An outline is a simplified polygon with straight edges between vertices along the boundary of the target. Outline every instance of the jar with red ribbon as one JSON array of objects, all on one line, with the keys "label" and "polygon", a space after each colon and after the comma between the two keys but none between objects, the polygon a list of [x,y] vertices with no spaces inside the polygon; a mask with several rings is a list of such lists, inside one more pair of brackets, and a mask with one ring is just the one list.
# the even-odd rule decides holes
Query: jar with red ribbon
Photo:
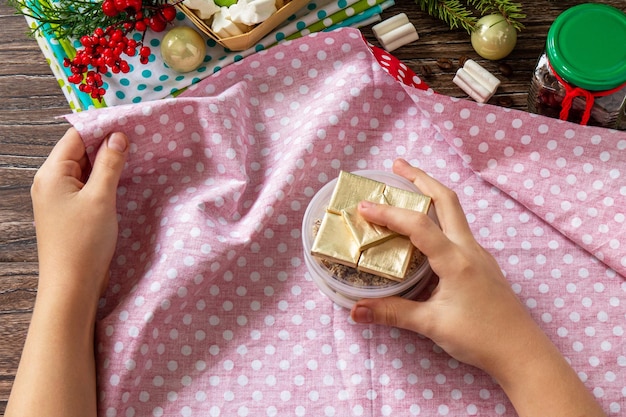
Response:
[{"label": "jar with red ribbon", "polygon": [[574,122],[622,130],[626,130],[626,13],[614,7],[601,4],[586,3],[570,8],[559,15],[549,29],[544,53],[540,56],[533,74],[528,99],[528,110],[535,113]]}]

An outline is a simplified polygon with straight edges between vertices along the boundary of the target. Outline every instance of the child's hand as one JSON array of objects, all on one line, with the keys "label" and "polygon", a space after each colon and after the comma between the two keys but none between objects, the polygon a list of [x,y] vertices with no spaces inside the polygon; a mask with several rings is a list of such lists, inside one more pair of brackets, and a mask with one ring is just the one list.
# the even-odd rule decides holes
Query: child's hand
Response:
[{"label": "child's hand", "polygon": [[439,283],[430,298],[425,301],[412,301],[397,297],[360,300],[351,311],[352,318],[358,323],[376,323],[396,326],[417,332],[431,339],[456,359],[483,369],[496,378],[511,400],[520,416],[604,416],[603,412],[567,362],[531,317],[515,295],[494,258],[481,247],[474,238],[455,193],[405,161],[397,160],[393,165],[394,172],[413,182],[423,193],[432,197],[441,228],[423,213],[367,202],[359,203],[360,213],[368,220],[410,237],[412,243],[427,256],[433,270],[439,277]]},{"label": "child's hand", "polygon": [[106,287],[109,267],[117,241],[118,223],[116,211],[116,189],[127,157],[128,139],[124,134],[114,133],[105,140],[98,152],[93,167],[89,163],[83,142],[75,129],[70,128],[57,144],[35,176],[31,192],[33,202],[40,271],[39,293],[44,293],[52,289],[55,296],[80,297],[89,296],[88,300],[97,300]]},{"label": "child's hand", "polygon": [[84,145],[77,131],[72,128],[59,141],[35,176],[31,190],[37,236],[39,263],[39,281],[36,301],[22,356],[5,415],[25,417],[34,416],[96,416],[97,412],[94,337],[97,303],[107,284],[109,267],[114,251],[117,238],[116,190],[128,151],[128,141],[125,135],[115,132],[105,140],[98,152],[92,168],[89,163]]},{"label": "child's hand", "polygon": [[384,205],[362,202],[359,206],[360,213],[369,221],[383,225],[399,233],[409,236],[411,240],[428,258],[434,272],[439,276],[440,282],[429,300],[422,302],[415,302],[397,298],[361,300],[351,312],[356,322],[372,321],[409,329],[429,337],[456,359],[485,369],[497,357],[500,340],[514,337],[518,329],[536,326],[511,289],[494,258],[477,243],[471,232],[456,194],[420,170],[411,166],[403,160],[397,160],[393,165],[394,172],[414,182],[423,194],[431,196],[440,223],[441,229],[425,214]]}]

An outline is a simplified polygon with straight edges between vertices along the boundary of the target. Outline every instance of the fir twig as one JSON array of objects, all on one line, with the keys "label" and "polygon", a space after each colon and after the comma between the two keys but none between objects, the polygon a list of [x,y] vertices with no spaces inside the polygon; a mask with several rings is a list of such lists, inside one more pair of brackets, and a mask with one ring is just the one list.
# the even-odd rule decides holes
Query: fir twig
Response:
[{"label": "fir twig", "polygon": [[[73,38],[77,39],[84,35],[90,35],[98,28],[103,28],[120,25],[133,19],[127,12],[121,12],[115,16],[106,16],[102,10],[102,0],[8,0],[8,4],[14,7],[18,13],[33,18],[38,25],[32,30],[33,34],[39,31],[56,38],[60,40]],[[168,3],[168,0],[143,0],[143,16],[148,17],[159,11],[161,6]]]},{"label": "fir twig", "polygon": [[523,29],[524,27],[520,20],[524,19],[526,16],[522,11],[522,7],[521,3],[508,0],[467,0],[469,4],[476,8],[482,15],[497,13],[501,14],[509,24],[519,31]]},{"label": "fir twig", "polygon": [[458,0],[415,0],[422,10],[426,12],[430,15],[447,23],[451,29],[461,27],[470,33],[475,26],[477,19],[469,9]]},{"label": "fir twig", "polygon": [[33,18],[38,24],[32,31],[34,33],[40,31],[60,39],[78,38],[83,35],[90,34],[98,27],[105,27],[113,23],[125,20],[122,15],[114,19],[106,16],[102,12],[102,2],[87,0],[62,0],[55,2],[50,2],[46,0],[8,0],[9,5],[13,6],[20,14]]},{"label": "fir twig", "polygon": [[501,13],[507,22],[519,31],[524,28],[521,20],[527,16],[522,11],[522,4],[511,0],[466,0],[465,4],[458,0],[414,0],[423,12],[424,11],[430,15],[447,23],[451,29],[458,28],[464,28],[469,34],[473,31],[478,20],[474,13],[476,10],[481,16],[493,13]]}]

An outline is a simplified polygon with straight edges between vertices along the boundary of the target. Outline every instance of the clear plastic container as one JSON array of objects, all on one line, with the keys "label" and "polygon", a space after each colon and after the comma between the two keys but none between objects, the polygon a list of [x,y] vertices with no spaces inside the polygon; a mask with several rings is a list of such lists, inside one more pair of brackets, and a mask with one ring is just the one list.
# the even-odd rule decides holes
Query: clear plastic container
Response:
[{"label": "clear plastic container", "polygon": [[545,50],[538,60],[532,78],[528,98],[528,108],[530,112],[583,124],[626,130],[626,13],[608,5],[587,3],[572,7],[558,16],[552,24],[548,33]]},{"label": "clear plastic container", "polygon": [[[432,271],[426,257],[422,257],[414,271],[401,282],[381,278],[377,281],[377,285],[356,285],[333,274],[320,260],[311,255],[311,249],[315,238],[314,231],[316,222],[321,221],[325,213],[326,207],[332,195],[337,179],[335,178],[320,189],[312,199],[305,212],[302,225],[302,238],[305,263],[313,281],[323,293],[339,305],[346,308],[351,308],[358,299],[365,298],[377,298],[396,295],[411,299],[415,298],[424,290],[431,280]],[[383,171],[364,170],[352,172],[355,174],[379,181],[392,186],[415,192],[419,192],[416,186],[407,180],[392,173]],[[428,214],[436,222],[436,216],[432,205]]]}]

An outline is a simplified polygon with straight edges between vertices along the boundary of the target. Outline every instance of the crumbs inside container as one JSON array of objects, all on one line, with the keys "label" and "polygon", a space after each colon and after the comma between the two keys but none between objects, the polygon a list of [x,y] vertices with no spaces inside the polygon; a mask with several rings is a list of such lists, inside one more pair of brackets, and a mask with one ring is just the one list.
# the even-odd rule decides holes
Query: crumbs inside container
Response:
[{"label": "crumbs inside container", "polygon": [[[393,280],[366,272],[359,271],[355,268],[347,266],[334,262],[323,259],[317,259],[320,264],[329,272],[329,275],[338,281],[354,287],[374,287],[383,288],[398,285],[398,281]],[[415,273],[425,260],[425,256],[418,250],[414,250],[412,256],[406,275],[408,277]],[[321,219],[316,219],[313,225],[313,238],[317,235],[321,223]]]}]

